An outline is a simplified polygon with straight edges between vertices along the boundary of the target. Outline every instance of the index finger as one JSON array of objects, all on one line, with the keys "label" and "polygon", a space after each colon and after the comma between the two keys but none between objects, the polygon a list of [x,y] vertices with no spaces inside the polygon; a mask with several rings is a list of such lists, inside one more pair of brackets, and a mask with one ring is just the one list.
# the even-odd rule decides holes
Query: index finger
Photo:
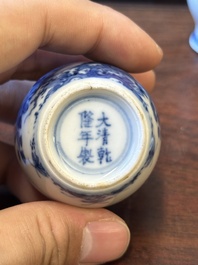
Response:
[{"label": "index finger", "polygon": [[153,68],[160,62],[162,55],[161,49],[156,44],[147,34],[128,18],[110,8],[92,2],[87,0],[72,0],[68,1],[64,0],[54,1],[50,0],[46,1],[34,0],[25,1],[21,0],[12,1],[8,0],[0,2],[0,48],[1,52],[0,69],[0,73],[15,67],[39,48],[61,53],[74,55],[78,54],[82,54],[92,59],[113,64],[130,72],[137,72],[146,71]]}]

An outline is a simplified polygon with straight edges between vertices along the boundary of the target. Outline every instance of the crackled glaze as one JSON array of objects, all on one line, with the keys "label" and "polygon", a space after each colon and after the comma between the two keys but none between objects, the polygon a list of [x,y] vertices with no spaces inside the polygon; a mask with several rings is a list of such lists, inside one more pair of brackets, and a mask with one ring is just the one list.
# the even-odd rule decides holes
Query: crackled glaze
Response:
[{"label": "crackled glaze", "polygon": [[153,103],[146,91],[130,75],[119,69],[109,65],[97,63],[83,63],[74,65],[61,67],[50,72],[40,79],[29,92],[21,107],[16,124],[16,148],[19,160],[33,185],[50,198],[83,207],[97,207],[106,206],[117,202],[125,198],[137,190],[149,176],[157,160],[160,148],[160,127],[157,113]]}]

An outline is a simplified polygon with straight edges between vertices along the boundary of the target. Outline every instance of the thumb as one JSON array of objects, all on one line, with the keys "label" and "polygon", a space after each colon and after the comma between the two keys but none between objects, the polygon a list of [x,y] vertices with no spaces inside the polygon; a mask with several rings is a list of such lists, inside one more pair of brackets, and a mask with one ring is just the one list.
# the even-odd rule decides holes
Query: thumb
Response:
[{"label": "thumb", "polygon": [[121,219],[109,211],[102,209],[81,209],[55,202],[45,201],[47,202],[35,202],[23,204],[0,211],[0,232],[1,236],[0,245],[0,264],[7,265],[39,265],[37,264],[48,265],[54,264],[61,265],[76,265],[86,263],[90,263],[94,264],[103,263],[119,258],[125,251],[128,245],[130,236],[128,228]]}]

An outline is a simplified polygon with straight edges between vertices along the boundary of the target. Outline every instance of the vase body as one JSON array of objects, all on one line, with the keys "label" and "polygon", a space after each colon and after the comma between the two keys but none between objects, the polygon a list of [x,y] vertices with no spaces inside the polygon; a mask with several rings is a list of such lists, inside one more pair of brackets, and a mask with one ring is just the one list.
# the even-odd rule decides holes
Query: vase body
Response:
[{"label": "vase body", "polygon": [[54,70],[42,77],[32,88],[25,99],[19,112],[16,127],[16,149],[19,160],[31,183],[40,191],[51,199],[82,207],[104,207],[119,202],[133,193],[145,182],[155,166],[159,153],[161,140],[160,135],[160,127],[157,113],[154,104],[145,90],[130,75],[119,69],[110,65],[95,63],[82,63],[70,66],[64,66]]}]

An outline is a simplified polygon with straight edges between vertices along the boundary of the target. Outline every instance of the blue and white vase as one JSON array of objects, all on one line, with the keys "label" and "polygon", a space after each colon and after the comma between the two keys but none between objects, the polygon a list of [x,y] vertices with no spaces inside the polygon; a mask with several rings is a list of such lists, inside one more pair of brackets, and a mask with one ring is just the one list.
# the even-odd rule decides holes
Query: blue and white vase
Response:
[{"label": "blue and white vase", "polygon": [[145,90],[130,75],[119,69],[109,65],[97,63],[82,63],[69,66],[61,67],[50,72],[40,79],[32,88],[25,99],[21,107],[16,124],[16,149],[19,160],[30,181],[36,188],[51,199],[82,207],[102,207],[117,203],[135,192],[146,180],[155,166],[160,150],[160,127],[157,112],[151,99]]},{"label": "blue and white vase", "polygon": [[198,53],[198,0],[187,0],[187,2],[189,9],[190,12],[194,21],[195,25],[194,29],[190,36],[189,41],[189,43],[191,47],[194,51]]}]

